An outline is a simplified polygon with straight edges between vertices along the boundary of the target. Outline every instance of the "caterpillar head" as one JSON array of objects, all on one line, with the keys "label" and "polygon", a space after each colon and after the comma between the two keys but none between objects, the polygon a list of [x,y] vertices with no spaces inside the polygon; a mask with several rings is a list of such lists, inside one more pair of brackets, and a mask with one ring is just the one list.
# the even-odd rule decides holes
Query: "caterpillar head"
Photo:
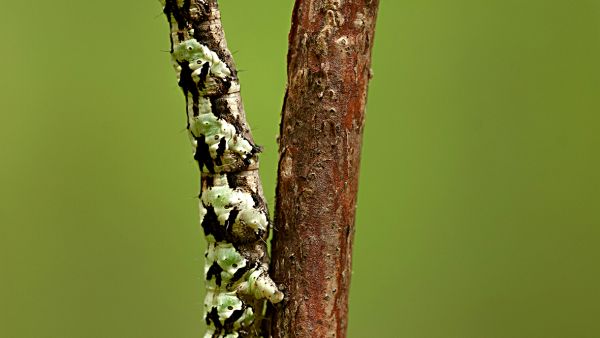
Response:
[{"label": "caterpillar head", "polygon": [[182,42],[174,46],[173,53],[172,53],[174,60],[180,63],[186,61],[191,64],[195,63],[199,60],[204,61],[208,59],[203,47],[198,41],[194,39],[190,39]]},{"label": "caterpillar head", "polygon": [[[187,63],[192,70],[200,72],[201,67],[207,62],[209,66],[207,75],[205,76],[223,79],[228,79],[232,73],[228,66],[219,57],[216,53],[193,38],[177,44],[174,46],[172,54],[172,59],[174,63],[180,65],[183,63]],[[201,76],[198,72],[197,76]]]}]

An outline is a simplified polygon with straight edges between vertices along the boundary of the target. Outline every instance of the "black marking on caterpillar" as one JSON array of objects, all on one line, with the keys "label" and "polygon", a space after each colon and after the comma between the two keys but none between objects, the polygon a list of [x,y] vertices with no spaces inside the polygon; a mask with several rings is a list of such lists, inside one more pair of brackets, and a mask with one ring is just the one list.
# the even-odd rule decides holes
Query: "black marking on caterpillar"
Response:
[{"label": "black marking on caterpillar", "polygon": [[214,173],[214,167],[213,162],[210,156],[209,148],[205,141],[205,135],[200,135],[202,136],[196,138],[196,150],[194,155],[194,159],[199,163],[200,171],[203,171],[203,167],[207,169],[209,173]]},{"label": "black marking on caterpillar", "polygon": [[[189,94],[191,94],[193,116],[199,116],[199,98],[200,96],[198,88],[196,86],[192,77],[192,71],[189,66],[189,62],[187,61],[177,62],[181,68],[178,84],[182,89],[184,93],[186,100],[186,107],[189,106]],[[186,118],[187,122],[187,129],[189,129],[190,120]],[[188,116],[189,112],[186,112],[186,117]]]},{"label": "black marking on caterpillar", "polygon": [[220,141],[218,145],[217,152],[217,156],[215,162],[217,165],[221,166],[222,164],[222,163],[221,159],[224,154],[226,147],[226,139],[224,138],[220,138]]},{"label": "black marking on caterpillar", "polygon": [[215,333],[219,334],[222,329],[223,328],[219,318],[218,311],[217,307],[212,307],[211,311],[205,316],[206,324],[210,326],[212,323],[215,327]]},{"label": "black marking on caterpillar", "polygon": [[236,271],[232,277],[230,282],[230,286],[236,283],[237,282],[242,278],[251,270],[257,267],[256,264],[252,266],[248,265],[241,268]]},{"label": "black marking on caterpillar", "polygon": [[205,89],[205,83],[208,73],[210,65],[209,62],[204,62],[206,63],[203,63],[200,74],[200,78],[199,80],[198,87],[201,89]]},{"label": "black marking on caterpillar", "polygon": [[228,230],[232,228],[232,227],[235,223],[235,221],[239,214],[239,210],[237,209],[233,209],[230,213],[228,218],[225,223],[225,229]]},{"label": "black marking on caterpillar", "polygon": [[221,280],[222,282],[221,274],[223,270],[217,262],[213,262],[206,274],[206,279],[210,281],[213,277],[215,278],[215,282],[217,286],[221,286]]}]

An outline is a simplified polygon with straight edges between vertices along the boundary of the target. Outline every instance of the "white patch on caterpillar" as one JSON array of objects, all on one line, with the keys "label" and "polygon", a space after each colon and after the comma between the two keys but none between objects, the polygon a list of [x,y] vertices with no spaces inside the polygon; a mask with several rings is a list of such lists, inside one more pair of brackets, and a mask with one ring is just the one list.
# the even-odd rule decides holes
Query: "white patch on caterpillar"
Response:
[{"label": "white patch on caterpillar", "polygon": [[[217,152],[223,138],[225,143],[225,151],[221,156],[221,165],[214,164],[214,172],[223,172],[233,168],[238,168],[242,166],[240,162],[253,154],[254,148],[250,142],[240,135],[234,126],[226,121],[214,115],[209,95],[225,95],[225,100],[231,116],[239,118],[239,103],[237,97],[226,94],[239,92],[239,83],[231,77],[231,72],[227,65],[220,59],[217,54],[204,45],[192,38],[175,45],[172,56],[173,64],[177,73],[178,81],[181,81],[182,71],[182,62],[187,62],[195,90],[187,89],[187,112],[189,129],[194,147],[198,147],[194,138],[204,135],[213,163],[219,156]],[[229,84],[227,92],[220,93],[225,82]]]},{"label": "white patch on caterpillar", "polygon": [[[246,267],[248,263],[246,259],[235,249],[231,243],[220,242],[218,243],[210,243],[207,251],[205,269],[205,277],[208,273],[208,271],[214,262],[215,262],[224,270],[220,273],[222,281],[221,285],[223,286],[229,284],[237,271]],[[211,284],[212,287],[217,288],[217,284]]]},{"label": "white patch on caterpillar", "polygon": [[[243,311],[243,314],[233,323],[232,328],[235,331],[227,335],[220,337],[237,337],[238,335],[236,331],[242,328],[250,327],[254,321],[255,317],[252,307],[247,307],[244,309],[244,303],[237,297],[236,292],[225,292],[222,290],[212,290],[208,289],[205,298],[204,307],[205,305],[205,313],[209,314],[216,309],[217,317],[220,323],[224,324],[227,319],[232,317],[234,311]],[[211,323],[208,327],[208,331],[205,336],[213,337],[215,329],[215,325]],[[210,320],[214,319],[209,317]]]},{"label": "white patch on caterpillar", "polygon": [[[206,105],[199,109],[201,114],[195,117],[190,117],[190,131],[192,135],[197,137],[201,135],[205,135],[205,143],[208,145],[211,157],[214,161],[217,157],[217,151],[222,138],[224,138],[226,143],[225,147],[225,151],[223,155],[223,166],[232,165],[241,158],[244,158],[250,154],[254,148],[245,138],[237,134],[235,127],[224,120],[218,118],[210,112],[210,108],[206,109]],[[202,100],[202,102],[206,101],[206,104],[210,107],[208,100]],[[194,148],[198,145],[194,143]],[[208,113],[201,113],[208,111]]]},{"label": "white patch on caterpillar", "polygon": [[245,192],[238,189],[234,190],[228,186],[226,175],[215,175],[213,181],[213,186],[203,191],[200,200],[200,208],[201,224],[206,214],[206,210],[204,206],[212,206],[219,222],[221,226],[224,226],[230,215],[231,211],[235,209],[239,212],[234,222],[250,228],[257,234],[261,231],[266,231],[268,226],[268,221],[266,215],[261,211],[255,208],[255,203],[250,193]]},{"label": "white patch on caterpillar", "polygon": [[[238,252],[232,244],[221,242],[209,243],[207,250],[205,265],[205,274],[209,289],[214,290],[237,290],[242,293],[247,294],[257,299],[267,299],[273,303],[277,303],[283,299],[283,295],[268,275],[266,266],[260,265],[249,270],[236,281],[231,280],[237,271],[244,268],[248,265],[248,261]],[[222,270],[220,274],[221,281],[219,285],[207,274],[215,261]]]},{"label": "white patch on caterpillar", "polygon": [[190,68],[197,77],[201,73],[199,73],[204,63],[209,62],[210,74],[214,77],[224,79],[231,76],[231,72],[226,64],[220,59],[216,53],[210,50],[207,46],[199,43],[196,39],[192,38],[176,44],[175,44],[172,56],[175,69],[177,70],[178,62],[186,61],[189,62]]},{"label": "white patch on caterpillar", "polygon": [[278,290],[277,286],[274,282],[268,275],[266,267],[260,267],[253,271],[248,277],[247,281],[240,286],[240,291],[253,296],[258,299],[267,299],[273,303],[277,303],[283,300],[284,294]]}]

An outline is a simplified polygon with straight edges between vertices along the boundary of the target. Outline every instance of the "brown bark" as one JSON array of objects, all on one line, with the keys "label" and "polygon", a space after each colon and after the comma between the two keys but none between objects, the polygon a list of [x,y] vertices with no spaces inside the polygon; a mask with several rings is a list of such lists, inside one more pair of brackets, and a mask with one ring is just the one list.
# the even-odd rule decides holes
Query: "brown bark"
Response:
[{"label": "brown bark", "polygon": [[289,39],[288,66],[288,83],[282,115],[280,135],[280,156],[275,217],[275,232],[273,242],[272,277],[284,290],[286,298],[272,313],[272,337],[346,337],[348,300],[351,271],[351,257],[361,144],[368,82],[370,77],[370,62],[378,0],[296,0]]}]

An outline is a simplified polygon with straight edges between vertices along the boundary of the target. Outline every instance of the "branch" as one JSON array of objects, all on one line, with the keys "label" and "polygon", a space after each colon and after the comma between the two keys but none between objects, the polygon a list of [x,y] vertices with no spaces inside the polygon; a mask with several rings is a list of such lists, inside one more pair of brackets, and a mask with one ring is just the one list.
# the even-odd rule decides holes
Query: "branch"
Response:
[{"label": "branch", "polygon": [[283,108],[280,135],[280,153],[275,220],[277,230],[273,238],[272,278],[285,287],[286,300],[273,311],[272,326],[272,337],[346,337],[348,298],[351,270],[351,257],[361,144],[368,82],[370,78],[370,59],[378,4],[378,0],[296,0],[289,39],[288,66],[288,84]]}]

